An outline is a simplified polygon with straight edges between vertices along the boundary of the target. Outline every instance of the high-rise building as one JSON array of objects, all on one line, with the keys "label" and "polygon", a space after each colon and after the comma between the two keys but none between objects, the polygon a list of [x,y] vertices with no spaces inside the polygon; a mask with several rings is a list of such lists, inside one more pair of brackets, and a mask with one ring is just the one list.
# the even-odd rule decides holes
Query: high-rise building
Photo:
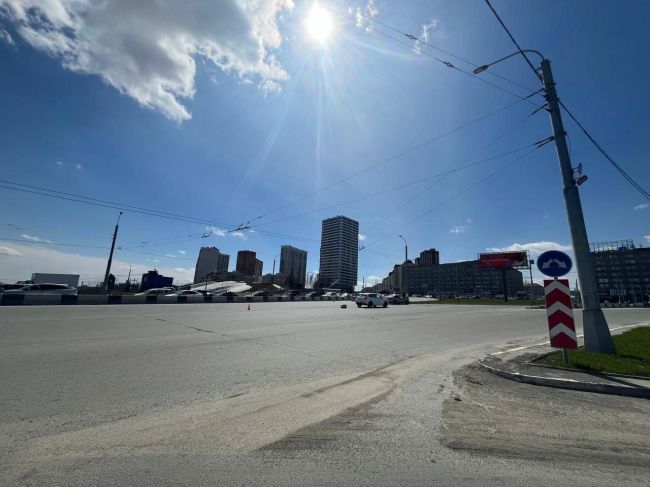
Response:
[{"label": "high-rise building", "polygon": [[419,261],[415,264],[424,265],[431,265],[435,266],[439,265],[439,252],[434,248],[430,248],[432,249],[422,251],[420,254]]},{"label": "high-rise building", "polygon": [[290,287],[305,287],[307,255],[307,251],[299,249],[289,245],[281,245],[280,265],[279,271],[284,284]]},{"label": "high-rise building", "polygon": [[228,270],[229,260],[229,255],[220,253],[219,249],[215,247],[202,247],[200,250],[196,265],[194,279],[193,283],[196,283],[204,281],[216,274],[220,272],[224,272]]},{"label": "high-rise building", "polygon": [[357,283],[358,263],[358,246],[359,222],[344,216],[336,216],[322,221],[322,230],[320,254],[319,282],[321,287],[341,289],[347,291],[353,291]]},{"label": "high-rise building", "polygon": [[236,266],[236,271],[239,272],[245,276],[255,276],[256,274],[257,261],[256,256],[256,252],[248,250],[242,250],[238,252]]},{"label": "high-rise building", "polygon": [[255,259],[255,269],[254,276],[256,277],[260,277],[262,276],[263,266],[263,261],[259,260],[260,259]]}]

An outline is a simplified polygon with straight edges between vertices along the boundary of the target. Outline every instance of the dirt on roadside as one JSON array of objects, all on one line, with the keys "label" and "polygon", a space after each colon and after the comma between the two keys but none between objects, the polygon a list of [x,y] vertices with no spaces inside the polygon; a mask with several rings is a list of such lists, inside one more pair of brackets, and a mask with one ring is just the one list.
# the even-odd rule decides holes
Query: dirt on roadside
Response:
[{"label": "dirt on roadside", "polygon": [[519,383],[495,376],[474,363],[454,372],[454,382],[460,392],[446,400],[443,406],[442,441],[448,448],[530,459],[605,463],[630,465],[650,468],[650,400],[565,390]]}]

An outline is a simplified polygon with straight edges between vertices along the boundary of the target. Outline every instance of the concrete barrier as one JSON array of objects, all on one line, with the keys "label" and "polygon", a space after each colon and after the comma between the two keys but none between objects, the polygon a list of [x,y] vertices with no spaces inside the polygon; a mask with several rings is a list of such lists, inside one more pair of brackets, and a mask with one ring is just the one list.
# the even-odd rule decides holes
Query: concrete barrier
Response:
[{"label": "concrete barrier", "polygon": [[297,297],[291,296],[287,297],[279,296],[219,296],[187,295],[175,296],[153,295],[80,295],[76,296],[66,295],[29,295],[9,294],[0,296],[0,305],[7,306],[32,305],[95,305],[144,304],[170,304],[185,303],[189,304],[206,303],[242,303],[265,302],[310,301],[336,301],[329,297],[319,296],[301,296]]}]

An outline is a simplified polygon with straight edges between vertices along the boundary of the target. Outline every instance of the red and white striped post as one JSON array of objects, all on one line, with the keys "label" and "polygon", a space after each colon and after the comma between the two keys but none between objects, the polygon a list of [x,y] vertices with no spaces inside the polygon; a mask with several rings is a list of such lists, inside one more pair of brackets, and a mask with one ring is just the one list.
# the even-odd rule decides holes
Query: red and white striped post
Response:
[{"label": "red and white striped post", "polygon": [[566,349],[577,349],[578,345],[573,314],[569,283],[567,279],[544,280],[545,294],[550,340],[551,347],[563,349],[563,355],[566,363],[567,356]]}]

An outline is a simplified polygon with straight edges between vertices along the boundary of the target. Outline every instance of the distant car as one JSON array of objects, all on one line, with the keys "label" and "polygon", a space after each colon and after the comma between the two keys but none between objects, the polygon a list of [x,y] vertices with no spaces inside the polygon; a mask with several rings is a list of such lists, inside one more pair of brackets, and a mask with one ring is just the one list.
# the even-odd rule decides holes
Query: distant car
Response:
[{"label": "distant car", "polygon": [[409,304],[409,298],[408,296],[404,296],[400,294],[393,294],[386,297],[387,301],[388,299],[389,304]]},{"label": "distant car", "polygon": [[43,283],[41,284],[32,284],[24,286],[19,289],[11,289],[3,292],[4,295],[77,295],[78,293],[77,289],[66,284]]},{"label": "distant car", "polygon": [[226,291],[221,295],[226,296],[236,296],[238,295],[234,292],[230,291]]},{"label": "distant car", "polygon": [[6,291],[13,290],[21,289],[27,285],[25,284],[2,284],[4,285],[0,285],[0,294]]},{"label": "distant car", "polygon": [[319,290],[320,291],[314,291],[308,294],[310,295],[307,295],[311,298],[323,296],[324,292]]},{"label": "distant car", "polygon": [[137,296],[140,296],[145,295],[143,296],[156,295],[167,295],[170,291],[166,288],[152,288],[145,291],[138,293],[134,294]]},{"label": "distant car", "polygon": [[260,297],[271,296],[271,293],[268,291],[256,291],[258,292],[254,292],[248,295],[248,297]]},{"label": "distant car", "polygon": [[365,305],[370,308],[380,306],[386,308],[388,305],[388,300],[383,295],[375,293],[362,293],[357,296],[356,301],[355,301],[358,307]]},{"label": "distant car", "polygon": [[337,299],[339,296],[340,295],[336,292],[328,292],[324,294],[324,297],[331,299]]},{"label": "distant car", "polygon": [[214,293],[210,291],[202,290],[198,290],[194,292],[196,292],[204,296],[212,296]]},{"label": "distant car", "polygon": [[192,290],[181,290],[183,291],[174,292],[176,293],[166,294],[169,296],[198,296],[203,295],[203,292]]}]

